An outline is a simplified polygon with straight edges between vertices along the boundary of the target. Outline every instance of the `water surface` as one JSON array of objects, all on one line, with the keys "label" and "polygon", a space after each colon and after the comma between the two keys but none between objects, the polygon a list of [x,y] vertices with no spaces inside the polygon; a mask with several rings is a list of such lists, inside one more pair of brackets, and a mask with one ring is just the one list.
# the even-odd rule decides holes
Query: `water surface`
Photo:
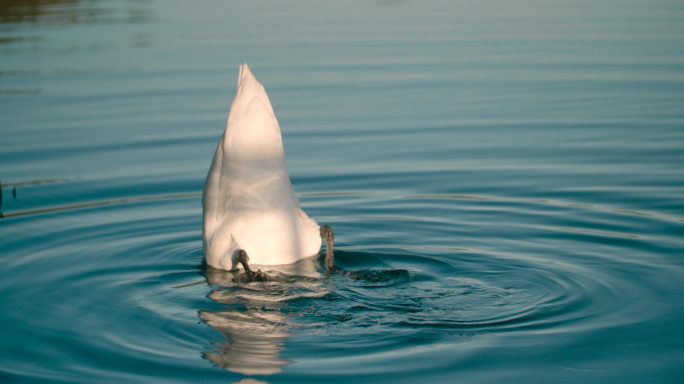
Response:
[{"label": "water surface", "polygon": [[[684,374],[684,130],[684,5],[674,1],[466,1],[240,2],[122,1],[16,1],[0,5],[0,179],[3,183],[0,228],[0,382],[236,382],[248,378],[269,382],[596,382],[677,382]],[[320,222],[334,226],[339,250],[336,258],[347,273],[325,278],[317,261],[273,272],[273,282],[248,284],[235,275],[202,266],[201,190],[234,90],[238,63],[247,62],[266,87],[281,123],[290,175],[303,208]]]}]

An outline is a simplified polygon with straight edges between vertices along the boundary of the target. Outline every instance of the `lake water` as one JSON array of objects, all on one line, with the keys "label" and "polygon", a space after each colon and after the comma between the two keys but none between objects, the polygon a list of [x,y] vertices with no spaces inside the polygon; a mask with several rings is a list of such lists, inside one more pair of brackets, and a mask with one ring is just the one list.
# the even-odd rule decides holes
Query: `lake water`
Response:
[{"label": "lake water", "polygon": [[[684,4],[677,1],[463,1],[227,2],[143,1],[13,0],[0,4],[0,179],[3,183],[0,228],[0,382],[266,382],[273,383],[360,382],[566,383],[681,382],[684,370]],[[321,223],[331,224],[336,233],[338,262],[348,273],[328,278],[281,274],[270,283],[244,283],[231,274],[203,267],[201,195],[204,181],[233,96],[238,65],[246,61],[268,91],[281,124],[291,178],[303,208]]]}]

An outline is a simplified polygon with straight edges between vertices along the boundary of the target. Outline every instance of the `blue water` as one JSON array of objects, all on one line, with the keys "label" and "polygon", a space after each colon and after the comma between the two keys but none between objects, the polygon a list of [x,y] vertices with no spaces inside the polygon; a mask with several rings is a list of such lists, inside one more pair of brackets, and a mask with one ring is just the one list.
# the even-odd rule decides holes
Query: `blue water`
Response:
[{"label": "blue water", "polygon": [[[12,0],[0,4],[0,179],[3,185],[0,227],[0,382],[8,382],[204,382],[229,383],[249,379],[272,383],[342,382],[585,383],[677,383],[684,377],[684,6],[678,1],[450,1],[240,2]],[[247,62],[267,88],[282,127],[288,165],[297,196],[310,216],[335,228],[338,262],[348,273],[318,278],[283,273],[269,283],[245,283],[235,275],[202,266],[201,191],[233,95],[238,63]]]}]

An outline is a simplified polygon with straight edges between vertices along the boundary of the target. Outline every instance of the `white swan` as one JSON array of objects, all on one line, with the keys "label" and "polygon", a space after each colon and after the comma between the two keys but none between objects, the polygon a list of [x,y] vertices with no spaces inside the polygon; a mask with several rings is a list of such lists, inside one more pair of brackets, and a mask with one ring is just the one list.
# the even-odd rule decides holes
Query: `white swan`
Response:
[{"label": "white swan", "polygon": [[264,87],[258,82],[246,64],[242,64],[239,68],[236,93],[229,112],[227,125],[217,147],[205,184],[203,198],[203,238],[206,263],[215,268],[226,270],[236,270],[241,264],[248,274],[252,274],[248,263],[265,266],[291,264],[301,259],[317,255],[321,248],[322,238],[326,239],[326,268],[330,272],[333,267],[332,254],[332,230],[327,226],[321,227],[301,209],[293,191],[285,161],[285,157],[280,128]]}]

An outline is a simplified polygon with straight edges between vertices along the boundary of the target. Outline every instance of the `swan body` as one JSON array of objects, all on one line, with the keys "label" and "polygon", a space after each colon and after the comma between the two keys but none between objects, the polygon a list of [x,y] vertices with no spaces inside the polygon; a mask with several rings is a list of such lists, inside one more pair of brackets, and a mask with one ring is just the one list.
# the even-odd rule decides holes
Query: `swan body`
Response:
[{"label": "swan body", "polygon": [[322,242],[319,225],[302,210],[294,193],[286,165],[280,128],[264,87],[258,82],[246,64],[241,64],[239,70],[236,93],[229,112],[227,126],[217,146],[213,160],[206,179],[203,196],[203,238],[206,263],[215,268],[227,270],[238,269],[237,252],[244,249],[251,264],[268,266],[288,264],[319,254]]}]

